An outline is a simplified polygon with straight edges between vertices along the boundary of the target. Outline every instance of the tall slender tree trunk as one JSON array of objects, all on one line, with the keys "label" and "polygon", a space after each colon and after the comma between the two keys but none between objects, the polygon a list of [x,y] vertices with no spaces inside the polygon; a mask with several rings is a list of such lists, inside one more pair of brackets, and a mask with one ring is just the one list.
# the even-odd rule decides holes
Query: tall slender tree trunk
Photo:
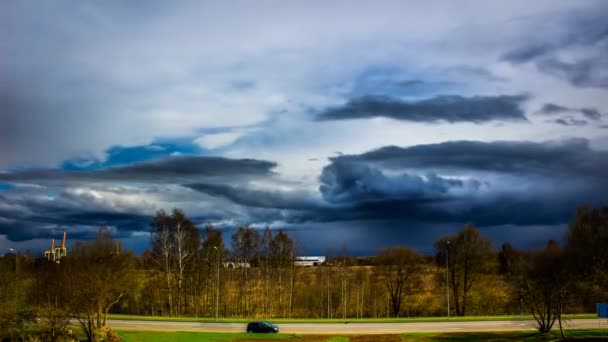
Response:
[{"label": "tall slender tree trunk", "polygon": [[295,263],[292,259],[291,272],[291,283],[290,288],[289,307],[289,317],[291,317],[293,309],[293,301],[295,285]]}]

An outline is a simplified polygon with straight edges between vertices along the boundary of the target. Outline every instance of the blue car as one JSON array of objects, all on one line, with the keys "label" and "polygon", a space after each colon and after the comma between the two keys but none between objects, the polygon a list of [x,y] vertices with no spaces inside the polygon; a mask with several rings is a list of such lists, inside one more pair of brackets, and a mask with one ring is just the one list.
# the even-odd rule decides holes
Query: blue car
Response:
[{"label": "blue car", "polygon": [[266,322],[252,322],[247,325],[247,333],[278,333],[280,329],[276,326],[270,323]]}]

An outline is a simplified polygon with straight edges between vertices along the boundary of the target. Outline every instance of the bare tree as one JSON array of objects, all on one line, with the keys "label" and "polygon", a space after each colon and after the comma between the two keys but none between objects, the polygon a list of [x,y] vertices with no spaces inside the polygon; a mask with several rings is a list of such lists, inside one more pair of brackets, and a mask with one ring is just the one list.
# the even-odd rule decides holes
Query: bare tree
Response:
[{"label": "bare tree", "polygon": [[[248,279],[250,266],[254,261],[259,252],[261,241],[261,236],[257,231],[250,227],[241,227],[232,235],[232,250],[239,276],[237,304],[237,312],[241,314],[245,311],[248,316],[249,312],[249,297],[246,292],[250,292]],[[242,303],[244,299],[246,303]]]},{"label": "bare tree", "polygon": [[[202,255],[205,262],[205,270],[204,274],[205,278],[207,302],[216,304],[215,299],[219,300],[220,299],[214,297],[221,291],[222,287],[220,282],[222,277],[219,272],[223,269],[220,265],[222,261],[228,253],[223,241],[223,235],[221,231],[216,229],[208,223],[205,227],[205,238],[202,244]],[[220,278],[217,278],[219,274]]]},{"label": "bare tree", "polygon": [[457,315],[462,316],[466,314],[468,295],[481,274],[487,272],[493,267],[495,262],[494,253],[490,240],[481,236],[477,228],[472,225],[468,225],[455,235],[443,237],[435,242],[436,254],[436,261],[439,266],[445,266],[446,254],[448,252],[448,263],[450,282],[452,293],[451,297],[454,301],[454,306]]},{"label": "bare tree", "polygon": [[[293,261],[295,252],[295,246],[294,242],[283,230],[279,230],[274,235],[269,245],[271,258],[273,267],[276,269],[278,280],[277,284],[278,286],[279,308],[282,316],[286,317],[289,300],[285,300],[285,294],[287,291],[284,282],[287,278],[285,273],[290,270],[292,270]],[[290,288],[289,295],[291,298],[291,290],[293,287]]]},{"label": "bare tree", "polygon": [[196,253],[200,244],[200,236],[198,230],[190,220],[186,217],[182,211],[178,209],[174,209],[173,213],[170,219],[170,223],[174,232],[174,236],[172,240],[174,244],[175,255],[177,271],[177,314],[182,314],[182,306],[183,284],[186,270],[190,266],[192,258]]},{"label": "bare tree", "polygon": [[172,262],[174,250],[173,235],[170,215],[169,217],[163,210],[159,210],[154,217],[152,227],[152,257],[161,271],[162,271],[165,277],[167,296],[167,300],[169,308],[169,314],[174,315],[172,292]]},{"label": "bare tree", "polygon": [[394,317],[399,317],[402,305],[405,295],[409,293],[419,279],[419,271],[423,262],[423,258],[418,254],[407,248],[403,247],[391,247],[379,251],[377,258],[376,272],[382,278],[389,296],[391,305],[391,312]]}]

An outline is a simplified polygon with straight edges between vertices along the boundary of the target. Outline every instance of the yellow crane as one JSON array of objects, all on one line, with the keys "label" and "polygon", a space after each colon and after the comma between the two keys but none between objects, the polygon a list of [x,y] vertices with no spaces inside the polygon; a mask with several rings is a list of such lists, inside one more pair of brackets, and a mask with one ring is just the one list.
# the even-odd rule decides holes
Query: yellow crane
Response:
[{"label": "yellow crane", "polygon": [[57,263],[59,263],[62,257],[65,257],[67,254],[67,250],[65,246],[66,240],[66,233],[64,230],[63,235],[63,237],[61,247],[55,247],[55,239],[52,239],[51,248],[50,250],[45,251],[45,255],[49,261],[53,261]]}]

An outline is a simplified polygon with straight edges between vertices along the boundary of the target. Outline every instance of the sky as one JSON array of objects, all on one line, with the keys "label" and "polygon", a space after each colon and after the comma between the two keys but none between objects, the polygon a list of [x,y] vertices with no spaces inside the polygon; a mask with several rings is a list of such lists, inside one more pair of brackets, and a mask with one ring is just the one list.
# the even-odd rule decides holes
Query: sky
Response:
[{"label": "sky", "polygon": [[40,252],[67,230],[69,242],[93,238],[99,226],[108,226],[126,246],[140,252],[150,246],[150,219],[158,209],[181,208],[201,229],[209,223],[224,231],[227,241],[237,227],[283,229],[296,238],[301,254],[332,254],[346,246],[351,254],[369,255],[386,246],[405,245],[424,253],[432,253],[434,240],[472,223],[498,247],[507,241],[519,248],[537,248],[550,239],[562,239],[578,205],[602,206],[608,202],[608,1],[495,1],[59,1],[8,0],[0,2],[0,253],[10,248]]}]

